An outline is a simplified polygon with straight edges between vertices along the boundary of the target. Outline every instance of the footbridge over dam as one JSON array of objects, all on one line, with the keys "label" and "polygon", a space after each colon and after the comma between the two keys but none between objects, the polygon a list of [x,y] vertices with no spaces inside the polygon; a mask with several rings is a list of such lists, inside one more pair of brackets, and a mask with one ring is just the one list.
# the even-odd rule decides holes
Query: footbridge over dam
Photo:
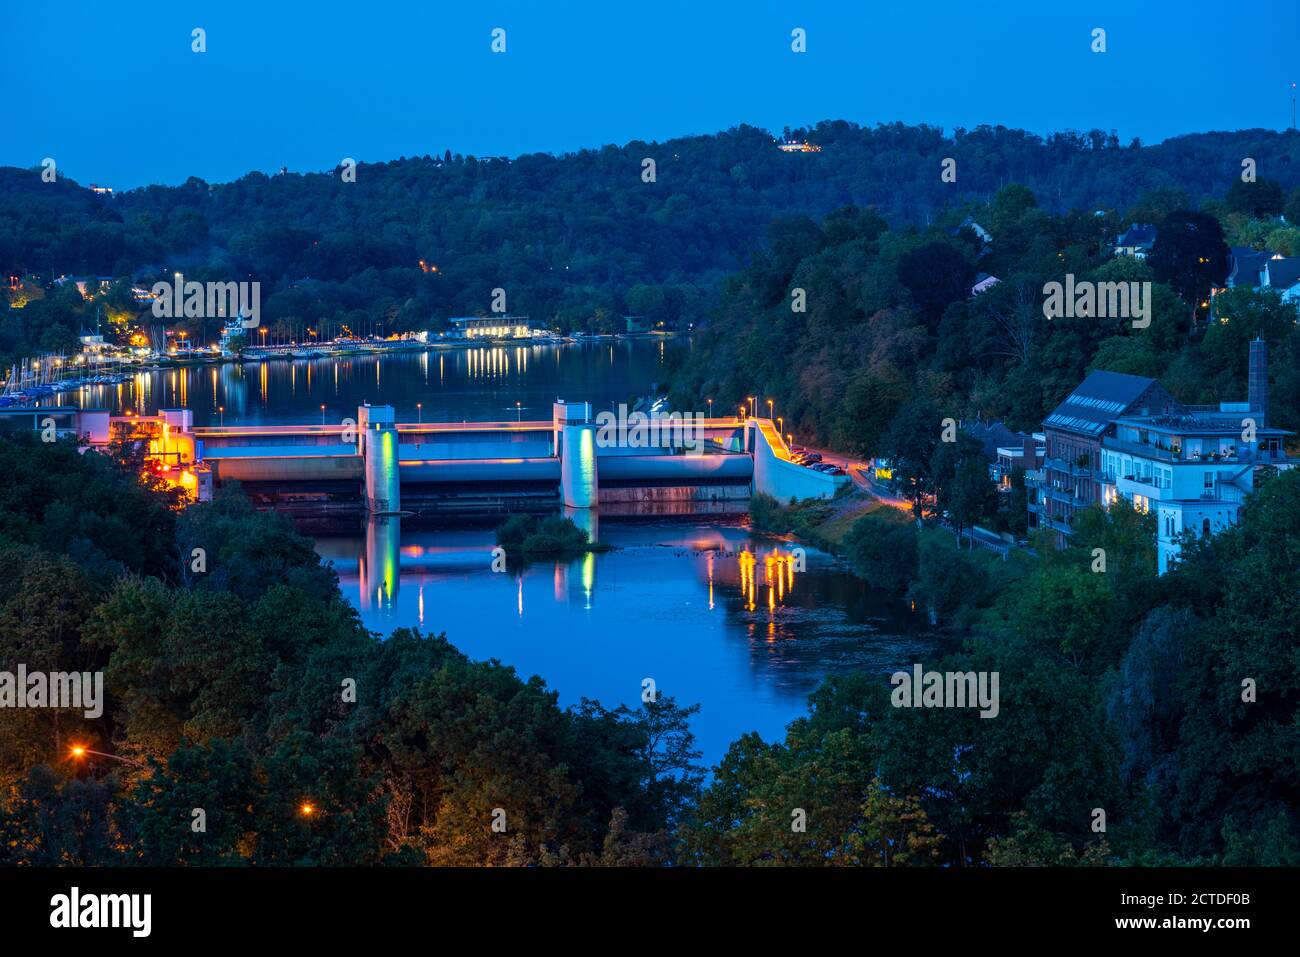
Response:
[{"label": "footbridge over dam", "polygon": [[433,512],[565,507],[636,510],[648,504],[664,510],[744,510],[753,491],[784,500],[831,496],[847,479],[795,465],[784,440],[770,420],[747,417],[711,418],[677,414],[646,416],[593,412],[589,403],[556,401],[549,421],[396,422],[392,406],[361,406],[355,419],[329,424],[194,427],[188,410],[163,410],[157,417],[110,417],[107,412],[69,409],[60,418],[61,434],[74,433],[92,445],[105,444],[129,425],[134,434],[147,434],[152,455],[176,458],[186,474],[199,473],[209,484],[239,482],[250,496],[266,505],[330,511],[364,510],[375,515]]}]

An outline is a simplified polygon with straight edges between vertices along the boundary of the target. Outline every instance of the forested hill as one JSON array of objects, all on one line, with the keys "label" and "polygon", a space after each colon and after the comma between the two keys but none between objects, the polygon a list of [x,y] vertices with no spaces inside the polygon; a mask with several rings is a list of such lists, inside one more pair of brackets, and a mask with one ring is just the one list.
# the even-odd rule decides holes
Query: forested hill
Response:
[{"label": "forested hill", "polygon": [[[895,225],[930,223],[941,211],[972,201],[983,204],[1010,181],[1028,185],[1044,209],[1124,209],[1149,190],[1178,186],[1193,200],[1224,194],[1250,156],[1259,173],[1288,189],[1300,183],[1300,133],[1262,130],[1193,134],[1148,147],[1099,131],[1038,136],[998,126],[956,131],[951,137],[934,127],[893,124],[871,129],[838,120],[782,133],[818,145],[821,152],[781,152],[771,133],[751,127],[657,143],[638,142],[563,155],[530,154],[507,161],[442,154],[358,166],[355,182],[343,182],[338,171],[267,176],[257,171],[222,186],[192,179],[177,187],[147,187],[103,198],[67,179],[43,184],[37,170],[0,169],[0,264],[7,275],[87,274],[125,276],[147,267],[184,268],[196,278],[253,278],[280,297],[263,312],[305,319],[383,308],[397,326],[486,310],[494,287],[509,291],[508,311],[574,324],[643,307],[626,296],[639,282],[658,287],[668,313],[690,314],[723,273],[738,269],[775,217],[797,213],[817,216],[847,204],[874,206]],[[956,159],[956,183],[941,182],[941,162]],[[655,159],[655,182],[642,180],[645,158]]]}]

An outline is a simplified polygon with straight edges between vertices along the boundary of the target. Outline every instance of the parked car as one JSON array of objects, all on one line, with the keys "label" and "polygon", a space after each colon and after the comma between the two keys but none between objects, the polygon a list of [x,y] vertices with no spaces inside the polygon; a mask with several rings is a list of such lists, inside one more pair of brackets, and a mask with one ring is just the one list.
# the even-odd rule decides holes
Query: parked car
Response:
[{"label": "parked car", "polygon": [[806,457],[809,461],[814,462],[819,462],[823,459],[820,453],[812,452],[807,452]]}]

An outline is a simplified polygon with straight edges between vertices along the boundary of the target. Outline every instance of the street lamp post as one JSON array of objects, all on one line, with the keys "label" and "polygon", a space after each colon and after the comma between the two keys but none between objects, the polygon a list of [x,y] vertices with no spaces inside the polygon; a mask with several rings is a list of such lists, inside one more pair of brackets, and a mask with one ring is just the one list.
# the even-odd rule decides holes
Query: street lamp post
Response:
[{"label": "street lamp post", "polygon": [[321,426],[323,427],[325,423],[325,411],[326,407],[323,403],[321,406],[320,404],[321,420]]},{"label": "street lamp post", "polygon": [[224,427],[224,406],[219,406],[220,423],[221,427]]},{"label": "street lamp post", "polygon": [[417,424],[422,425],[422,403],[417,403]]}]

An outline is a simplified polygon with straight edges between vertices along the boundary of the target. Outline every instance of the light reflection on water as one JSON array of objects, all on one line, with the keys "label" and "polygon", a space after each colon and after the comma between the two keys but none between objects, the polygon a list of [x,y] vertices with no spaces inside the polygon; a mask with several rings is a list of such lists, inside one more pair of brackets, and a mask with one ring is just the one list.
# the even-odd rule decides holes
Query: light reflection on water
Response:
[{"label": "light reflection on water", "polygon": [[365,402],[394,405],[399,421],[484,421],[515,417],[550,419],[552,402],[558,397],[592,402],[597,409],[633,399],[667,378],[666,366],[673,352],[689,348],[688,339],[652,342],[630,339],[607,345],[586,343],[470,346],[378,355],[256,360],[141,370],[121,383],[90,385],[43,399],[39,404],[108,409],[116,413],[155,414],[159,408],[191,408],[195,425],[293,424],[340,420]]},{"label": "light reflection on water", "polygon": [[354,603],[367,627],[384,635],[403,625],[446,634],[450,642],[475,659],[497,658],[524,676],[541,675],[566,706],[589,696],[608,706],[638,704],[644,678],[653,678],[660,693],[703,708],[692,724],[707,762],[716,763],[730,742],[751,730],[768,739],[781,737],[785,724],[806,711],[806,696],[825,674],[862,669],[881,675],[922,660],[932,645],[920,619],[899,602],[876,595],[832,557],[808,548],[803,571],[787,544],[756,539],[745,528],[707,518],[629,522],[606,518],[600,524],[601,540],[616,550],[492,572],[492,528],[403,529],[396,518],[369,521],[363,534],[317,536],[317,550],[336,566],[344,594]]}]

